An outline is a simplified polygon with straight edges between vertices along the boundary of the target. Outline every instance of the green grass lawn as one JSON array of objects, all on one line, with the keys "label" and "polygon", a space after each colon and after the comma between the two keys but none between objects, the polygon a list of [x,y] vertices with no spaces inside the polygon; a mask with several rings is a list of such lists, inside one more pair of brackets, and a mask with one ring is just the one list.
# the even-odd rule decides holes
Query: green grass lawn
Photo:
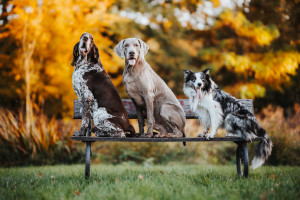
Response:
[{"label": "green grass lawn", "polygon": [[117,165],[119,166],[105,165],[97,165],[93,164],[91,169],[92,171],[90,180],[84,180],[84,165],[67,165],[32,167],[4,168],[0,168],[0,199],[29,199],[31,200],[40,199],[127,199],[131,200],[138,199],[224,199],[277,199],[284,200],[291,199],[295,200],[300,198],[300,167],[264,167],[260,168],[255,171],[251,171],[248,179],[237,177],[235,166],[183,166],[179,165],[171,166],[156,166],[148,168],[141,166]]}]

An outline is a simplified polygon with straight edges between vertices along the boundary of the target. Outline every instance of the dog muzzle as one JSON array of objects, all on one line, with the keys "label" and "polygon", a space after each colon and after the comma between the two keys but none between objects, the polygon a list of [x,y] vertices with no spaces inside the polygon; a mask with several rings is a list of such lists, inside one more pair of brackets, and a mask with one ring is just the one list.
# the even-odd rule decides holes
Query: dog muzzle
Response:
[{"label": "dog muzzle", "polygon": [[133,66],[136,62],[136,59],[132,58],[133,59],[129,59],[127,60],[129,65]]}]

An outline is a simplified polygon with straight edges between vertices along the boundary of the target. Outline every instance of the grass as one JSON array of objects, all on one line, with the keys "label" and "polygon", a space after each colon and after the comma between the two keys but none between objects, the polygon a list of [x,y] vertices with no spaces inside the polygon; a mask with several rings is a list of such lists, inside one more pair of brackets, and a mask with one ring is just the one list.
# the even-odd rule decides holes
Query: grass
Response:
[{"label": "grass", "polygon": [[189,165],[183,166],[179,165],[171,166],[155,166],[147,168],[142,166],[119,165],[115,166],[111,165],[92,165],[92,174],[89,180],[84,180],[84,165],[59,165],[55,166],[33,167],[0,168],[0,199],[102,199],[173,199],[258,199],[300,199],[300,167],[264,167],[260,168],[255,171],[251,171],[248,179],[237,177],[235,166],[201,166]]}]

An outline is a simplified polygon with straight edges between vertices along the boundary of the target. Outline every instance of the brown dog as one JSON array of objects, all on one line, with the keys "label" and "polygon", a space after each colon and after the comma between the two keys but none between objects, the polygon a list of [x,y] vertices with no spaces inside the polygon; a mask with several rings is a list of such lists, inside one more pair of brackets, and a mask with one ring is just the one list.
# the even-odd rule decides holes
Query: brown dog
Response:
[{"label": "brown dog", "polygon": [[92,34],[84,33],[81,37],[79,42],[74,46],[72,66],[76,66],[72,78],[73,87],[76,94],[82,104],[83,109],[82,112],[82,123],[80,131],[75,132],[73,136],[83,136],[86,134],[87,128],[91,123],[92,118],[95,126],[93,130],[97,136],[123,137],[129,136],[133,136],[136,132],[129,122],[127,111],[122,103],[117,91],[104,69],[100,59],[98,49],[94,43]]},{"label": "brown dog", "polygon": [[[184,126],[185,128],[185,119],[186,119],[184,111],[182,107],[174,94],[164,81],[156,74],[144,58],[149,48],[142,40],[134,38],[129,38],[121,41],[114,49],[117,55],[124,59],[125,56],[125,69],[123,73],[123,83],[128,94],[136,106],[140,133],[145,137],[153,137],[153,129],[159,131],[159,134],[155,135],[155,137],[185,137]],[[148,129],[146,134],[144,134],[144,124],[143,111],[146,111],[147,115]]]}]

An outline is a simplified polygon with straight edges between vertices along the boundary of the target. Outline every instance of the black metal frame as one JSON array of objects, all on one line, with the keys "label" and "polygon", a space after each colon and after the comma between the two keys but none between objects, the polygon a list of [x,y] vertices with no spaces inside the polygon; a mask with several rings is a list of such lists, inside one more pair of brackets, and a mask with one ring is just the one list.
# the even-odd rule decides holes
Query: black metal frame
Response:
[{"label": "black metal frame", "polygon": [[[90,166],[91,150],[91,141],[87,141],[86,144],[85,162],[85,177],[87,180],[90,176]],[[89,124],[87,132],[87,136],[90,137],[91,135],[91,127]]]},{"label": "black metal frame", "polygon": [[[120,138],[98,137],[91,137],[91,127],[89,124],[87,132],[87,136],[71,136],[71,140],[86,142],[85,163],[85,177],[87,180],[90,176],[90,162],[92,153],[91,148],[91,143],[97,141],[123,142],[184,142],[182,141],[189,142],[213,141],[233,141],[238,145],[236,149],[236,162],[237,172],[238,176],[248,177],[249,169],[247,142],[240,138],[234,137],[218,137],[207,140],[204,138],[148,138]],[[260,137],[254,139],[251,141],[260,141],[263,139]],[[243,172],[242,169],[242,164],[243,166]]]},{"label": "black metal frame", "polygon": [[[249,167],[248,153],[247,144],[246,142],[240,142],[236,143],[238,144],[236,151],[236,160],[237,172],[238,176],[241,176],[248,177]],[[242,174],[242,169],[241,164],[245,165],[244,166],[243,172]]]}]

